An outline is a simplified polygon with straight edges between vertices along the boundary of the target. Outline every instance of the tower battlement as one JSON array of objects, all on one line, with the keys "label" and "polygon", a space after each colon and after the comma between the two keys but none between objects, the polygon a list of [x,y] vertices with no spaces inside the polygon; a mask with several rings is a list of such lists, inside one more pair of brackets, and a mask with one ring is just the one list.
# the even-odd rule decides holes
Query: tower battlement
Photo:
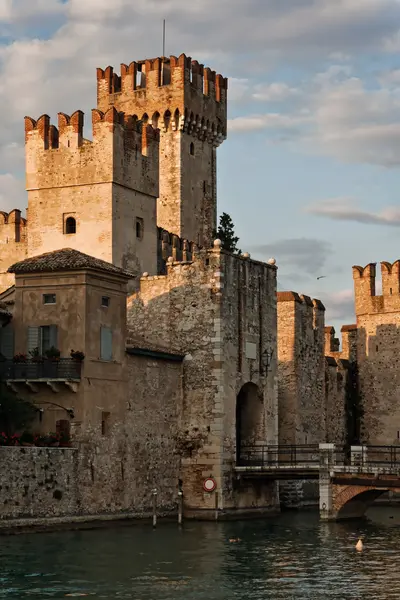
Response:
[{"label": "tower battlement", "polygon": [[91,145],[104,138],[104,132],[111,132],[124,137],[124,144],[127,150],[133,149],[144,156],[148,156],[152,153],[149,148],[154,147],[157,155],[158,151],[159,132],[150,125],[144,124],[134,116],[128,116],[111,106],[105,113],[97,109],[92,109],[92,131],[93,141],[88,140],[83,137],[84,113],[78,109],[71,116],[62,112],[58,113],[58,128],[50,123],[50,118],[46,113],[35,120],[30,116],[25,116],[25,143],[35,140],[42,149],[57,149],[61,147],[74,149],[86,145]]},{"label": "tower battlement", "polygon": [[162,86],[174,84],[179,80],[202,92],[205,96],[214,97],[217,102],[226,102],[226,93],[228,86],[227,78],[183,54],[179,56],[161,57],[139,61],[132,61],[129,65],[122,63],[120,67],[120,75],[115,74],[113,67],[109,66],[105,69],[98,68],[97,72],[98,90],[111,94],[147,89],[158,88]]},{"label": "tower battlement", "polygon": [[185,124],[187,129],[198,124],[203,128],[207,126],[224,138],[226,134],[226,114],[228,79],[183,54],[179,58],[172,56],[132,62],[128,65],[121,63],[119,75],[115,73],[113,67],[109,66],[105,69],[97,68],[97,100],[99,109],[106,110],[111,104],[125,110],[129,105],[127,112],[153,120],[158,120],[162,114],[163,127],[168,127],[167,120],[174,116],[173,125],[177,120],[182,128]]},{"label": "tower battlement", "polygon": [[[97,183],[111,180],[134,189],[146,192],[155,197],[158,195],[159,155],[159,132],[150,125],[144,124],[134,117],[126,115],[112,107],[104,113],[96,108],[92,110],[92,141],[83,137],[84,113],[79,110],[70,115],[58,113],[58,127],[51,124],[49,116],[45,114],[35,120],[31,117],[25,117],[25,132],[27,175],[27,190],[45,187],[63,187],[67,185]],[[115,152],[120,154],[121,160],[115,161]]]},{"label": "tower battlement", "polygon": [[383,260],[380,264],[381,270],[382,294],[376,295],[376,263],[371,263],[363,267],[357,265],[353,267],[353,273],[356,315],[361,315],[391,312],[400,310],[400,260],[396,260],[393,264]]},{"label": "tower battlement", "polygon": [[211,247],[216,226],[216,149],[227,137],[227,79],[184,54],[179,56],[161,57],[121,65],[118,75],[110,65],[105,69],[97,68],[97,108],[105,112],[112,106],[160,130],[160,191],[157,206],[157,225],[181,238],[188,239],[204,247]]}]

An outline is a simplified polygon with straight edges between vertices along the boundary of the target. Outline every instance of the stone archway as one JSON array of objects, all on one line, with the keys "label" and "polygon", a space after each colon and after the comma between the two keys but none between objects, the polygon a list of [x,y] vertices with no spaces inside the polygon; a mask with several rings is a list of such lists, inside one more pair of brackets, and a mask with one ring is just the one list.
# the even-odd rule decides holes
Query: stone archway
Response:
[{"label": "stone archway", "polygon": [[383,494],[389,490],[400,491],[400,488],[394,488],[390,486],[386,487],[380,487],[356,485],[346,485],[332,484],[333,516],[335,520],[339,520],[357,518],[363,517],[366,511],[373,502]]},{"label": "stone archway", "polygon": [[240,458],[244,449],[255,445],[264,441],[264,409],[263,398],[257,385],[250,381],[242,386],[237,396],[236,407],[236,459],[239,464]]}]

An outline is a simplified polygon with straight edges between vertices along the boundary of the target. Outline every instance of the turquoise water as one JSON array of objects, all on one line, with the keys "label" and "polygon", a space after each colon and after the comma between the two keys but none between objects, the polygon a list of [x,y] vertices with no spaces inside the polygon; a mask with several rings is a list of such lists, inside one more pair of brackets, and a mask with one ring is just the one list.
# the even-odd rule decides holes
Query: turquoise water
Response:
[{"label": "turquoise water", "polygon": [[[400,511],[389,507],[371,509],[367,521],[326,524],[319,522],[317,514],[308,512],[286,513],[275,519],[240,522],[214,523],[186,522],[181,530],[178,525],[159,522],[156,530],[145,524],[97,530],[22,535],[0,537],[0,598],[43,600],[50,598],[81,597],[109,600],[121,599],[148,600],[311,600],[356,599],[387,600],[400,598]],[[364,540],[364,550],[359,554],[354,547],[360,535]]]}]

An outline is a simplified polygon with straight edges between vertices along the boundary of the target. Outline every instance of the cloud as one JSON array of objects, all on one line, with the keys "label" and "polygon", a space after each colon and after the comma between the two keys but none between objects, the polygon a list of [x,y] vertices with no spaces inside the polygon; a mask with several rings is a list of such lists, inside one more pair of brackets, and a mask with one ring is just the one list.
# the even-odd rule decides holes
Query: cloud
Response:
[{"label": "cloud", "polygon": [[330,324],[332,321],[336,321],[342,324],[349,324],[355,322],[354,301],[354,293],[352,289],[346,289],[331,293],[322,292],[317,296],[323,303],[326,309],[325,320],[326,324]]},{"label": "cloud", "polygon": [[294,136],[298,130],[299,132],[299,126],[308,122],[310,118],[306,115],[297,114],[295,115],[288,115],[277,113],[269,113],[261,115],[252,115],[240,117],[236,117],[228,120],[228,128],[229,132],[245,132],[264,129],[291,130]]},{"label": "cloud", "polygon": [[318,276],[322,274],[322,270],[331,251],[331,245],[327,242],[323,240],[306,238],[280,240],[266,245],[253,246],[251,249],[255,256],[261,260],[271,257],[276,259],[279,272],[283,274],[285,281],[293,281],[293,275],[299,270],[301,274],[301,279],[304,280],[304,274],[307,276]]},{"label": "cloud", "polygon": [[[396,165],[399,160],[400,125],[396,123],[396,101],[392,96],[363,89],[359,82],[359,93],[343,88],[341,97],[324,88],[322,82],[304,81],[303,89],[279,80],[263,84],[249,80],[290,61],[309,70],[326,58],[344,60],[349,55],[360,55],[366,50],[379,52],[386,41],[396,36],[400,17],[400,4],[395,0],[273,0],[200,0],[194,3],[181,0],[87,0],[0,0],[0,33],[9,43],[0,45],[0,173],[15,172],[22,168],[23,118],[25,114],[35,117],[48,112],[54,121],[58,111],[70,113],[79,108],[87,114],[96,104],[95,68],[140,59],[160,53],[161,18],[167,18],[167,53],[179,54],[183,51],[233,78],[229,99],[239,105],[251,100],[258,103],[257,114],[234,117],[229,124],[231,132],[265,129],[275,143],[294,139],[298,144],[349,159]],[[347,120],[335,113],[334,108],[348,114],[354,100],[365,119],[354,128],[348,125],[356,110]],[[259,109],[263,102],[284,102],[288,111],[275,112]],[[8,196],[9,190],[1,187],[0,193]],[[14,203],[25,201],[17,194]]]},{"label": "cloud", "polygon": [[0,209],[6,212],[10,212],[13,208],[18,207],[21,209],[25,208],[25,194],[24,183],[20,180],[16,178],[10,173],[0,174]]},{"label": "cloud", "polygon": [[327,218],[332,220],[345,221],[350,221],[367,224],[383,225],[395,227],[400,227],[400,208],[396,207],[389,207],[383,210],[379,213],[368,212],[358,208],[354,200],[350,198],[333,198],[318,202],[305,208],[304,211],[311,214]]},{"label": "cloud", "polygon": [[[265,85],[265,101],[281,94],[281,101],[290,99],[290,105],[283,105],[279,111],[272,113],[259,111],[255,114],[249,114],[229,121],[230,132],[238,133],[254,130],[279,130],[284,134],[278,140],[283,141],[294,141],[297,151],[333,156],[343,162],[356,163],[365,163],[389,167],[398,167],[400,163],[400,154],[398,150],[400,143],[400,71],[396,70],[388,74],[378,74],[373,86],[367,87],[361,79],[353,75],[353,70],[350,65],[336,64],[304,81],[301,88],[291,88],[280,83]],[[262,94],[257,92],[255,85],[249,96],[261,102]]]},{"label": "cloud", "polygon": [[265,84],[259,84],[255,86],[252,96],[253,99],[258,101],[275,102],[282,102],[299,95],[301,93],[299,89],[290,86],[286,83],[282,82],[275,82],[277,83]]}]

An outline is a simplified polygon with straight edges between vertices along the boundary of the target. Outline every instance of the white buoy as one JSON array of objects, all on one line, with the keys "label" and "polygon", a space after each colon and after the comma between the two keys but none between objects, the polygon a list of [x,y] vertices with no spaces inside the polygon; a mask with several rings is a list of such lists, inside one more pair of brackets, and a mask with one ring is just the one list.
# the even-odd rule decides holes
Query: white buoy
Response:
[{"label": "white buoy", "polygon": [[364,546],[363,547],[363,543],[361,539],[359,539],[355,547],[357,551],[362,551]]}]

